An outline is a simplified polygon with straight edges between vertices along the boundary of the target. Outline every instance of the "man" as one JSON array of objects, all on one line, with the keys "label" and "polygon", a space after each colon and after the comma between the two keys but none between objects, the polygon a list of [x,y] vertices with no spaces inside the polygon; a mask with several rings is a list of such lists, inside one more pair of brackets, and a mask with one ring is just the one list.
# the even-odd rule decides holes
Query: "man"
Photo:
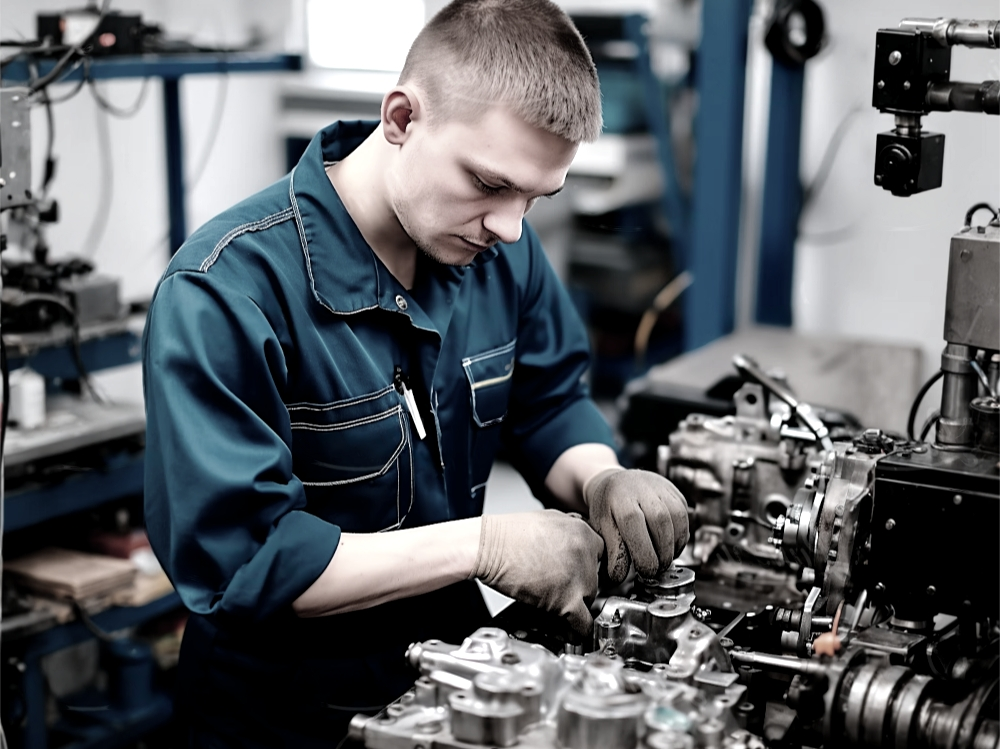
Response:
[{"label": "man", "polygon": [[[199,228],[172,260],[155,294],[144,339],[145,389],[148,414],[147,523],[153,547],[192,614],[182,648],[178,694],[193,745],[321,746],[335,743],[353,712],[377,709],[399,695],[415,679],[403,656],[407,644],[425,638],[459,640],[485,619],[474,578],[522,601],[562,615],[582,634],[593,626],[587,605],[594,595],[602,552],[611,579],[621,581],[632,563],[646,576],[664,569],[688,539],[686,504],[671,484],[655,474],[620,469],[610,433],[581,382],[589,361],[586,333],[523,216],[534,202],[561,190],[578,143],[596,138],[601,126],[597,75],[584,43],[565,15],[546,0],[457,0],[432,19],[413,45],[398,84],[384,98],[379,123],[338,123],[317,134],[292,174]],[[554,510],[481,518],[485,483],[500,445],[544,502],[589,518]]]}]

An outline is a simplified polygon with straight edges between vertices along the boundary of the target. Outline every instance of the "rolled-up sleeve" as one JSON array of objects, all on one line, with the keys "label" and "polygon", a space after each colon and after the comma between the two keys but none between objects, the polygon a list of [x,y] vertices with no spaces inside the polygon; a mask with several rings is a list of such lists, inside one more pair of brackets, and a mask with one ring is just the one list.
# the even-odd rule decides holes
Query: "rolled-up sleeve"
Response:
[{"label": "rolled-up sleeve", "polygon": [[144,386],[147,415],[145,494],[146,525],[152,546],[187,608],[198,614],[220,613],[258,620],[290,612],[290,604],[319,577],[333,556],[340,539],[340,529],[307,511],[304,485],[293,475],[289,417],[281,396],[287,374],[280,341],[264,314],[249,297],[212,283],[210,275],[182,270],[162,280],[151,307],[143,340]]},{"label": "rolled-up sleeve", "polygon": [[615,447],[612,431],[590,397],[585,377],[590,364],[590,347],[586,330],[567,292],[547,260],[534,232],[525,224],[527,246],[526,269],[520,302],[516,360],[508,419],[505,425],[505,447],[512,463],[524,477],[537,497],[548,497],[543,482],[556,459],[566,450],[578,444],[597,443]]}]

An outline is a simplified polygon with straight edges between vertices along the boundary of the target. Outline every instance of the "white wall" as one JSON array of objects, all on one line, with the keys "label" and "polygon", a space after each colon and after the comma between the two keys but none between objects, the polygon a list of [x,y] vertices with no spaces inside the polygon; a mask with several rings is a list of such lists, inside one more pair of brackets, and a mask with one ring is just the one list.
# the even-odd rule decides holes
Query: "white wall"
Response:
[{"label": "white wall", "polygon": [[[113,193],[108,226],[92,255],[100,269],[121,277],[124,299],[149,297],[168,259],[165,154],[160,81],[151,79],[143,107],[132,119],[120,120],[100,113],[88,89],[55,108],[57,175],[50,192],[60,203],[61,220],[47,232],[54,257],[81,253],[100,201],[102,178],[98,117],[107,119],[111,143]],[[188,174],[204,151],[215,102],[224,85],[228,89],[218,138],[201,180],[188,196],[188,232],[226,207],[278,178],[284,171],[284,147],[276,128],[280,76],[276,74],[231,75],[224,84],[221,76],[190,76],[181,81],[181,100]],[[239,0],[115,0],[113,9],[141,12],[145,21],[160,23],[171,35],[188,37],[200,43],[233,46],[242,44],[255,28],[267,39],[267,48],[281,48],[291,7],[290,1]],[[35,37],[35,13],[75,6],[62,0],[4,0],[0,34],[4,37]],[[136,100],[142,81],[101,82],[100,88],[115,105],[123,107]],[[36,107],[32,117],[35,182],[40,178],[46,138],[44,111]],[[71,89],[71,85],[52,86],[53,98]]]},{"label": "white wall", "polygon": [[[804,215],[796,255],[794,314],[799,330],[917,343],[924,348],[926,373],[936,370],[940,363],[949,239],[961,226],[968,206],[984,200],[996,206],[1000,196],[1000,117],[957,112],[932,114],[924,118],[925,129],[946,134],[943,187],[907,198],[897,198],[873,184],[876,133],[892,129],[894,119],[871,108],[875,36],[877,28],[894,27],[905,17],[997,18],[1000,8],[995,0],[827,0],[823,3],[831,46],[807,65],[801,167],[806,183],[813,178],[829,138],[845,113],[856,105],[862,109],[852,121],[827,184]],[[952,80],[979,82],[1000,77],[1000,52],[954,47],[952,54]]]}]

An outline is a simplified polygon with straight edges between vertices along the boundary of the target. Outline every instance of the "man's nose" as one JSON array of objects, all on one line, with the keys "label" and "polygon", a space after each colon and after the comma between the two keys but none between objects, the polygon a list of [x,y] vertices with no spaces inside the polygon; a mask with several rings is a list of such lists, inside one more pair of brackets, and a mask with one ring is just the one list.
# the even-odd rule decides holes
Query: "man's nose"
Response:
[{"label": "man's nose", "polygon": [[525,206],[522,200],[512,200],[496,206],[484,217],[483,222],[484,229],[497,237],[502,243],[512,243],[519,240],[522,230],[522,222]]}]

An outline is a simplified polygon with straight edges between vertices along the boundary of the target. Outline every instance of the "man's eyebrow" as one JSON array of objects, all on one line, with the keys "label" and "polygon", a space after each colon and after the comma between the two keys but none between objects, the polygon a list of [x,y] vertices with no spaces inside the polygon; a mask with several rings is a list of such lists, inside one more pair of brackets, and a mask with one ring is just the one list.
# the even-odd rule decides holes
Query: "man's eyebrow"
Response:
[{"label": "man's eyebrow", "polygon": [[[523,194],[527,194],[533,191],[521,187],[508,178],[492,169],[484,165],[470,162],[470,166],[471,170],[481,177],[491,182],[498,183],[515,192]],[[543,195],[542,197],[551,197],[562,191],[565,186],[565,183],[556,189]]]}]

